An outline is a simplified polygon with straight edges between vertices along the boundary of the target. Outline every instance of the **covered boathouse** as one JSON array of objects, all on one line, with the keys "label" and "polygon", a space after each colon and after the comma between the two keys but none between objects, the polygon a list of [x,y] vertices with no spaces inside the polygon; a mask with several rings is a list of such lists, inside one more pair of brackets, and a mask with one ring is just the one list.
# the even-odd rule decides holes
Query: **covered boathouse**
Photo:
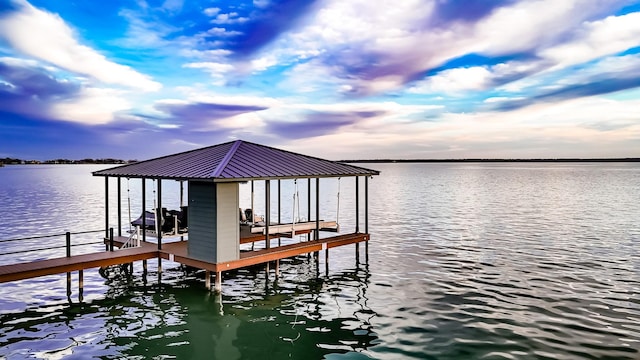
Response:
[{"label": "covered boathouse", "polygon": [[[359,253],[359,243],[364,242],[368,253],[368,181],[371,176],[378,175],[378,171],[299,154],[240,140],[225,143],[94,172],[93,176],[105,176],[105,242],[112,247],[157,246],[158,267],[161,272],[161,258],[206,270],[206,285],[210,287],[210,273],[215,272],[215,289],[220,292],[222,272],[252,265],[276,262],[276,273],[280,259],[356,243],[356,257]],[[118,216],[117,235],[110,229],[109,178],[117,178],[118,199],[122,199],[121,180],[135,178],[142,180],[142,204],[146,204],[145,191],[147,180],[157,180],[156,208],[152,213],[143,208],[143,214],[136,224],[136,232],[124,237],[122,231],[120,200],[117,209]],[[336,221],[322,220],[320,213],[320,178],[355,178],[355,230],[340,229]],[[282,224],[271,219],[271,181],[276,180],[280,189],[280,180],[287,179],[299,181],[307,180],[308,192],[307,220]],[[162,206],[162,180],[181,181],[181,199],[185,182],[188,187],[188,206],[181,206],[181,212],[172,216]],[[265,206],[263,218],[257,219],[253,207],[253,186],[255,181],[265,181]],[[239,202],[239,185],[249,181],[252,189],[252,210],[246,212],[249,218],[245,218]],[[360,178],[364,178],[364,232],[360,227]],[[279,238],[292,238],[297,234],[308,234],[303,241],[281,245]],[[251,251],[240,251],[240,244],[252,243]],[[163,242],[163,237],[180,236],[180,241]],[[254,250],[253,243],[265,241],[262,249]],[[147,241],[147,234],[155,239],[156,244]],[[315,186],[315,202],[310,196]],[[331,232],[330,236],[320,236],[324,231]],[[280,203],[278,198],[278,220],[280,220]],[[277,244],[273,244],[272,239],[278,239]],[[312,213],[312,202],[316,207]]]}]

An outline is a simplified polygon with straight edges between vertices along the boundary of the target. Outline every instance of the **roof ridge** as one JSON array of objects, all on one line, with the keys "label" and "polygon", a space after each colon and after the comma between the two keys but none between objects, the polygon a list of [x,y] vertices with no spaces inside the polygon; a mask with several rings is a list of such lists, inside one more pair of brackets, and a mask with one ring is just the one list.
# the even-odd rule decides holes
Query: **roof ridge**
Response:
[{"label": "roof ridge", "polygon": [[187,150],[173,154],[169,154],[149,159],[139,161],[135,161],[135,162],[108,168],[92,172],[94,176],[98,175],[102,172],[118,169],[122,169],[155,161],[172,157],[179,155],[187,154],[217,147],[221,147],[228,144],[233,141],[229,141],[224,143],[188,150]]},{"label": "roof ridge", "polygon": [[225,156],[218,165],[212,174],[212,177],[215,178],[220,177],[222,173],[228,164],[235,154],[237,150],[243,142],[242,140],[236,140],[233,144],[231,148],[227,153]]}]

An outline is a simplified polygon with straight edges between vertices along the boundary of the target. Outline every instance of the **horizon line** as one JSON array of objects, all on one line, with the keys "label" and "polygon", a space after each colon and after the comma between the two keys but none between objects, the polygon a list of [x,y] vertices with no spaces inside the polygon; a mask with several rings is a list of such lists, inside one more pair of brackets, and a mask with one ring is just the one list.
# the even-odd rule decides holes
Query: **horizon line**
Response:
[{"label": "horizon line", "polygon": [[640,157],[627,157],[623,158],[511,158],[475,158],[453,159],[362,159],[340,160],[337,162],[354,163],[431,163],[436,162],[440,163],[447,162],[640,162]]}]

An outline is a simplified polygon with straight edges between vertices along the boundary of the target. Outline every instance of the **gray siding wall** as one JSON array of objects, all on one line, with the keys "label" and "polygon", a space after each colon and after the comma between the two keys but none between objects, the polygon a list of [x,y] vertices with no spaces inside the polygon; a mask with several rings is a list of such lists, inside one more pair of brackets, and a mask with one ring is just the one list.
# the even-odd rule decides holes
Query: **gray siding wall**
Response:
[{"label": "gray siding wall", "polygon": [[217,183],[217,262],[224,262],[239,259],[239,183]]},{"label": "gray siding wall", "polygon": [[189,204],[188,213],[189,222],[188,251],[189,256],[201,260],[213,263],[216,263],[217,252],[216,241],[217,227],[216,184],[212,182],[196,182],[190,181],[188,189]]},{"label": "gray siding wall", "polygon": [[189,220],[188,253],[190,257],[212,263],[219,263],[239,259],[240,255],[239,246],[239,183],[226,183],[200,182],[190,181],[188,190],[189,202],[188,214]]}]

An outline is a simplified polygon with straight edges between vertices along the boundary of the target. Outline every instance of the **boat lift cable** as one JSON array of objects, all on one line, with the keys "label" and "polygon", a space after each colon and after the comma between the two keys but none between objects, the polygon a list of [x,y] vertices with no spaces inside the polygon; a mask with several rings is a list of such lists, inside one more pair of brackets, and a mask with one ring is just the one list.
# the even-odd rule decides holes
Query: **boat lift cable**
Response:
[{"label": "boat lift cable", "polygon": [[339,230],[339,221],[340,203],[340,189],[341,179],[339,176],[338,181],[337,202],[336,215],[336,221],[338,232]]},{"label": "boat lift cable", "polygon": [[299,218],[296,218],[296,200],[297,196],[296,192],[297,188],[297,179],[294,179],[294,189],[292,201],[292,215],[291,213],[292,219],[292,236],[295,236],[295,225],[298,220],[299,222]]},{"label": "boat lift cable", "polygon": [[130,185],[130,178],[127,177],[127,196],[128,208],[129,230],[130,234],[132,230],[131,226],[132,222],[131,211],[131,204]]},{"label": "boat lift cable", "polygon": [[161,213],[159,216],[158,211],[157,205],[156,190],[156,179],[153,179],[153,201],[154,205],[155,221],[155,228],[156,234],[159,234],[159,232],[161,228],[161,224],[158,224],[162,221],[162,217]]}]

